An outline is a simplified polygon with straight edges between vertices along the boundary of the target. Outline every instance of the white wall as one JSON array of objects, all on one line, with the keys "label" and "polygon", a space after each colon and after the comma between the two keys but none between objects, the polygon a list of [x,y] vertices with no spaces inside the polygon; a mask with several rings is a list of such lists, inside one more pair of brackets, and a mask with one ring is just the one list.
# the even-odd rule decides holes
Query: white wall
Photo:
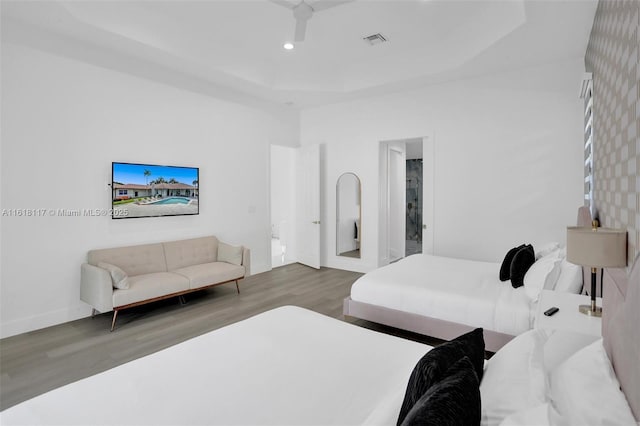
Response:
[{"label": "white wall", "polygon": [[242,106],[3,41],[2,46],[2,94],[1,201],[3,209],[90,209],[110,207],[109,181],[112,161],[200,167],[200,215],[194,216],[113,220],[109,217],[2,217],[1,313],[2,337],[86,316],[91,309],[79,300],[80,267],[89,249],[152,242],[214,234],[226,242],[246,245],[252,249],[252,273],[270,270],[269,176],[268,161],[270,143],[278,143],[280,138],[296,138],[297,123],[287,123],[260,110]]},{"label": "white wall", "polygon": [[[323,213],[324,253],[325,265],[365,271],[376,267],[379,193],[378,158],[380,141],[433,135],[435,145],[434,254],[500,262],[508,248],[523,242],[540,243],[551,240],[565,242],[565,226],[575,223],[576,209],[582,203],[582,110],[577,89],[583,69],[582,61],[577,58],[560,63],[433,86],[418,90],[303,111],[301,118],[301,144],[326,143],[326,158]],[[361,177],[363,196],[362,259],[347,263],[335,255],[335,180],[345,171],[352,171]]]}]

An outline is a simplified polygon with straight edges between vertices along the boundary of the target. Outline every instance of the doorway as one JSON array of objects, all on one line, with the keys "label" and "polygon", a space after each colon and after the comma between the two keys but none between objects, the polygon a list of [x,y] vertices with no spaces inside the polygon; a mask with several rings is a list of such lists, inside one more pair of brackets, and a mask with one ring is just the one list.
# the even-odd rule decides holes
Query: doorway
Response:
[{"label": "doorway", "polygon": [[406,213],[405,256],[422,252],[422,158],[418,159],[407,159],[406,164],[407,169],[406,176]]},{"label": "doorway", "polygon": [[386,265],[409,255],[420,253],[433,253],[434,233],[434,145],[432,136],[421,137],[381,142],[379,167],[380,177],[379,244],[378,266]]},{"label": "doorway", "polygon": [[294,262],[294,244],[295,210],[295,171],[296,149],[288,147],[272,145],[270,152],[270,193],[271,223],[271,264],[272,268],[285,265]]},{"label": "doorway", "polygon": [[270,199],[272,268],[296,262],[318,269],[320,268],[320,165],[322,145],[312,145],[293,148],[284,146],[270,145]]},{"label": "doorway", "polygon": [[378,267],[397,261],[404,257],[405,249],[405,203],[406,149],[404,140],[396,140],[394,141],[381,141],[379,152],[379,187],[378,256]]}]

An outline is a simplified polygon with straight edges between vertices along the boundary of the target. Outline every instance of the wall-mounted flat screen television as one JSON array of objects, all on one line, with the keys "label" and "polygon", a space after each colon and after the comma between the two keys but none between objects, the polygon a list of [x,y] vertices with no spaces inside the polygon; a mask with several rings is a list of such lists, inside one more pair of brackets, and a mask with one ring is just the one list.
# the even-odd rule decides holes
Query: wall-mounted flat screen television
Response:
[{"label": "wall-mounted flat screen television", "polygon": [[199,215],[199,169],[191,167],[165,166],[156,165],[112,162],[112,219],[188,215]]}]

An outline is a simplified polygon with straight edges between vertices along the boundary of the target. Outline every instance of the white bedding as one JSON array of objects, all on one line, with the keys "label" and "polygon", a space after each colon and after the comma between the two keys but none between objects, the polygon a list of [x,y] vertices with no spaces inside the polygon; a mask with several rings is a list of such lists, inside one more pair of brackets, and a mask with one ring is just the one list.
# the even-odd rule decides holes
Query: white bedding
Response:
[{"label": "white bedding", "polygon": [[145,357],[52,391],[0,412],[0,424],[77,425],[109,424],[190,425],[205,424],[234,425],[302,425],[395,424],[409,376],[416,362],[429,350],[429,346],[366,330],[301,308],[282,307],[214,331]]},{"label": "white bedding", "polygon": [[532,303],[525,293],[523,288],[514,289],[509,282],[500,282],[499,277],[500,264],[435,256],[424,254],[416,254],[368,273],[357,280],[353,285],[351,291],[352,300],[448,321],[486,329],[512,335],[516,335],[532,328],[535,310]]}]

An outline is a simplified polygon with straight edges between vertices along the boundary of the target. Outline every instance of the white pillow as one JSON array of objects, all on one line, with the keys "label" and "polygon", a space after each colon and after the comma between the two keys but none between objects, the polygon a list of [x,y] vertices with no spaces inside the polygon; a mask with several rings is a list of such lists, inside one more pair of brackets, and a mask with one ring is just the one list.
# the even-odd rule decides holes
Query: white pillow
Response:
[{"label": "white pillow", "polygon": [[97,266],[106,270],[110,273],[113,287],[119,289],[129,289],[128,275],[120,268],[115,265],[104,262],[98,262]]},{"label": "white pillow", "polygon": [[561,260],[552,251],[552,253],[536,261],[529,269],[526,273],[524,279],[524,284],[525,292],[532,301],[537,301],[539,297],[540,293],[543,289],[549,290],[553,290],[559,277],[561,270]]},{"label": "white pillow", "polygon": [[560,274],[555,286],[555,291],[578,294],[582,291],[583,283],[583,272],[582,267],[569,262],[564,258],[561,263]]},{"label": "white pillow", "polygon": [[236,265],[242,265],[243,247],[241,246],[232,246],[222,242],[219,242],[218,247],[218,261],[225,262]]},{"label": "white pillow", "polygon": [[550,394],[551,402],[566,423],[572,425],[594,424],[601,425],[636,425],[635,420],[605,351],[601,339],[580,350],[554,370],[550,376]]},{"label": "white pillow", "polygon": [[489,426],[499,425],[507,416],[521,410],[539,405],[546,402],[546,374],[544,370],[544,344],[550,334],[543,330],[529,330],[515,338],[503,347],[486,363],[482,380],[480,385],[482,412],[482,424]]},{"label": "white pillow", "polygon": [[580,350],[601,338],[595,335],[563,330],[555,330],[550,335],[544,346],[544,364],[545,370],[548,374],[554,369]]},{"label": "white pillow", "polygon": [[550,254],[556,251],[560,248],[560,244],[556,242],[551,242],[549,243],[543,244],[538,247],[539,248],[534,247],[535,253],[535,259],[537,260]]}]

